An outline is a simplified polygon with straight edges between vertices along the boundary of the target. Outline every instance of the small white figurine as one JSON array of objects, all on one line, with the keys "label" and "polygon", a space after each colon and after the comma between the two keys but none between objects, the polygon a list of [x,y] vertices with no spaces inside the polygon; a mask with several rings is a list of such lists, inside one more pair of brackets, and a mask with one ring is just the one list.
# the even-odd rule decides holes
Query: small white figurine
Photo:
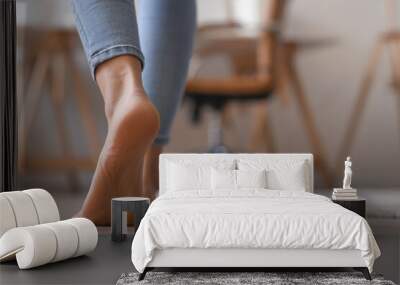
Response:
[{"label": "small white figurine", "polygon": [[352,170],[351,168],[352,164],[350,156],[349,158],[348,156],[344,164],[345,165],[344,176],[343,185],[343,189],[352,189],[351,185],[352,175]]}]

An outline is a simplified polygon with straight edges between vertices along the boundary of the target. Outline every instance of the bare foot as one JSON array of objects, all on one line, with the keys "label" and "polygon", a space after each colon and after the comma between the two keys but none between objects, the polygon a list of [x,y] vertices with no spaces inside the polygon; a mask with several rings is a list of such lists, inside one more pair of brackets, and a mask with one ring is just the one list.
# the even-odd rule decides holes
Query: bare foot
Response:
[{"label": "bare foot", "polygon": [[[108,131],[105,143],[101,152],[88,194],[78,215],[91,219],[97,225],[110,225],[111,213],[111,198],[125,196],[143,196],[143,161],[145,152],[152,143],[159,129],[159,117],[158,112],[150,101],[142,88],[132,88],[131,71],[124,64],[129,63],[132,57],[125,58],[121,63],[121,57],[111,63],[114,65],[107,69],[104,78],[98,75],[97,79],[106,103],[106,114],[108,122]],[[115,77],[115,72],[110,74],[110,69],[115,68],[115,64],[119,65],[118,73]]]},{"label": "bare foot", "polygon": [[154,145],[148,149],[145,156],[144,161],[143,181],[144,183],[144,196],[149,198],[153,200],[157,197],[159,189],[159,156],[162,151],[162,147],[160,146]]}]

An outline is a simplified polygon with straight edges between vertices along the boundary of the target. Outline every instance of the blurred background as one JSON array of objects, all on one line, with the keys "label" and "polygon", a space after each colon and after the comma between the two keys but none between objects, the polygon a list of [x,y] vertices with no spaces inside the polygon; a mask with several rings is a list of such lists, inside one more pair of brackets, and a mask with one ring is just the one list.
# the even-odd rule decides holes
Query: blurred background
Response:
[{"label": "blurred background", "polygon": [[[316,189],[326,195],[330,195],[330,188],[341,185],[345,156],[350,155],[353,161],[353,184],[367,200],[367,214],[384,254],[377,264],[379,270],[394,281],[399,281],[400,261],[400,3],[395,0],[378,1],[374,0],[198,0],[198,31],[185,98],[175,120],[170,143],[164,152],[202,152],[215,151],[244,152],[279,152],[283,153],[312,152],[316,159]],[[70,216],[78,209],[89,186],[98,153],[106,134],[106,124],[101,96],[89,73],[89,69],[75,27],[71,8],[68,0],[17,0],[18,33],[19,166],[19,188],[43,187],[54,194],[64,216]]]}]

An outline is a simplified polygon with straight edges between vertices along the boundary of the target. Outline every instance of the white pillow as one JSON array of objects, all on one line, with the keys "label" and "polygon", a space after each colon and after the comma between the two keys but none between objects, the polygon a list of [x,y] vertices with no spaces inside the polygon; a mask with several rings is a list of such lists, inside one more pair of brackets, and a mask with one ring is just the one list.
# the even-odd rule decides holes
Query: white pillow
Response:
[{"label": "white pillow", "polygon": [[169,163],[168,168],[167,189],[170,191],[181,191],[197,189],[210,189],[210,167],[200,167],[191,165],[187,166],[182,165],[174,163]]},{"label": "white pillow", "polygon": [[263,170],[236,170],[236,174],[237,188],[267,188],[267,177],[266,175],[267,173],[265,169],[261,169]]},{"label": "white pillow", "polygon": [[214,169],[214,167],[211,171],[211,186],[213,190],[238,190],[242,188],[266,188],[266,170],[253,170],[249,171],[245,170],[228,170]]},{"label": "white pillow", "polygon": [[211,188],[214,190],[222,189],[229,190],[235,190],[236,188],[236,170],[224,169],[218,169],[212,168],[211,171]]},{"label": "white pillow", "polygon": [[281,160],[245,159],[241,159],[237,161],[239,170],[259,170],[266,169],[266,176],[267,186],[266,188],[274,190],[306,191],[310,182],[308,180],[308,172],[309,170],[305,161],[303,160]]},{"label": "white pillow", "polygon": [[166,187],[167,191],[203,190],[211,190],[211,168],[220,169],[235,169],[236,164],[236,160],[214,160],[200,159],[196,160],[182,159],[176,159],[167,161],[166,167],[167,167]]},{"label": "white pillow", "polygon": [[274,169],[267,172],[268,188],[274,190],[279,190],[302,191],[306,192],[307,183],[306,178],[304,174],[304,165],[300,165],[297,167],[292,169],[280,170]]}]

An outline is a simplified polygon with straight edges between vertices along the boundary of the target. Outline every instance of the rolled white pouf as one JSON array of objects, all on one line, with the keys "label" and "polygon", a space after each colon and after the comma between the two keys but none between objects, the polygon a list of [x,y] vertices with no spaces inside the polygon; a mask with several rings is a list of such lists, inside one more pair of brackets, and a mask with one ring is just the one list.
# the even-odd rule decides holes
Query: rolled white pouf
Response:
[{"label": "rolled white pouf", "polygon": [[97,228],[91,220],[84,218],[75,218],[63,221],[73,226],[77,231],[79,240],[78,248],[74,256],[74,257],[82,255],[87,253],[95,249],[97,245],[98,239],[98,235]]},{"label": "rolled white pouf", "polygon": [[8,200],[12,209],[14,214],[17,227],[22,227],[35,225],[39,223],[38,216],[33,202],[29,195],[21,191],[12,191],[10,192],[4,192],[0,193],[0,195]]},{"label": "rolled white pouf", "polygon": [[6,232],[10,229],[17,227],[15,218],[12,207],[11,206],[9,200],[4,197],[0,195],[0,237]]},{"label": "rolled white pouf", "polygon": [[54,262],[85,254],[91,251],[96,247],[98,239],[97,229],[90,220],[82,218],[75,218],[73,219],[27,227],[21,227],[12,229],[6,232],[0,239],[0,261],[8,260],[15,255],[20,269],[26,269],[43,265],[47,263]]},{"label": "rolled white pouf", "polygon": [[55,222],[60,220],[60,217],[57,205],[50,193],[43,189],[29,189],[21,192],[28,194],[32,200],[36,210],[40,224]]},{"label": "rolled white pouf", "polygon": [[54,257],[56,253],[57,245],[56,237],[52,230],[41,225],[35,225],[37,226],[23,227],[17,227],[6,232],[0,239],[0,261],[7,260],[11,258],[15,255],[18,265],[20,269],[27,269],[49,263]]},{"label": "rolled white pouf", "polygon": [[56,237],[57,246],[55,254],[51,262],[55,262],[73,257],[75,254],[78,248],[79,237],[77,232],[73,226],[62,221],[52,223],[44,224],[42,225],[52,230]]}]

